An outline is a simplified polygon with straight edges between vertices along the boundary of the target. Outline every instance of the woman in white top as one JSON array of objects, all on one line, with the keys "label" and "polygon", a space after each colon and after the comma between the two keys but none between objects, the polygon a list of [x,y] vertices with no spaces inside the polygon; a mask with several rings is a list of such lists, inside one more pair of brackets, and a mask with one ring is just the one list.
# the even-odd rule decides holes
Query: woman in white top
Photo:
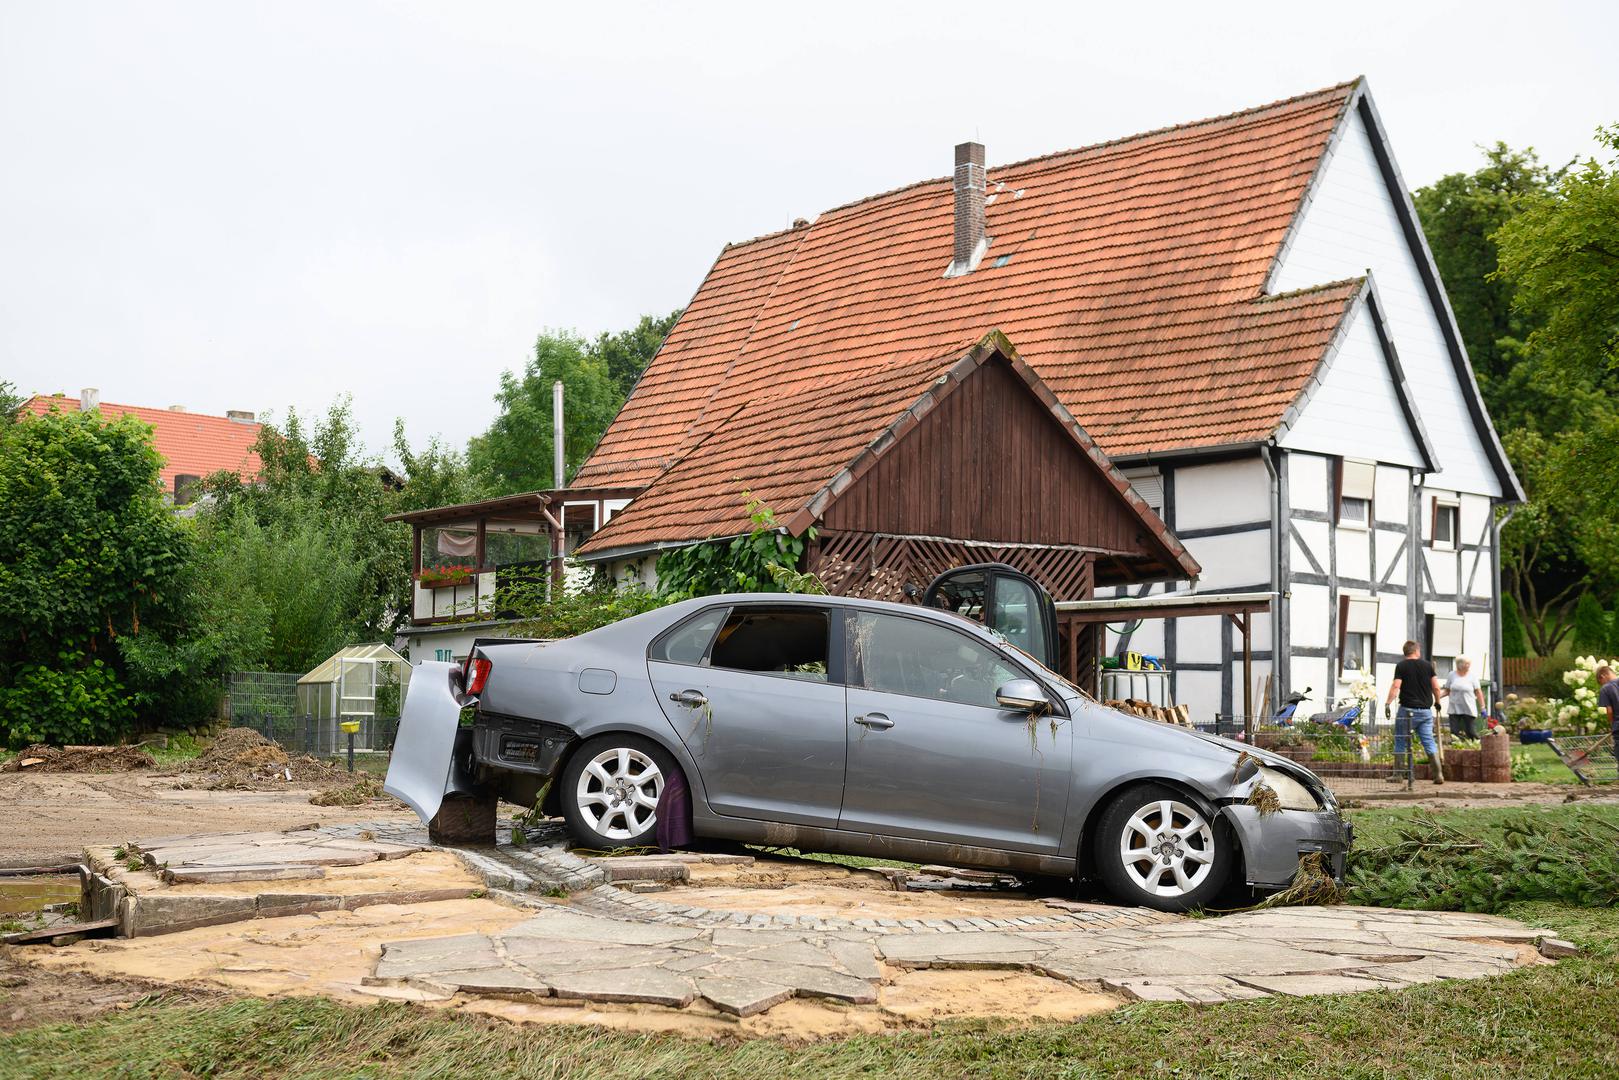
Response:
[{"label": "woman in white top", "polygon": [[1477,679],[1470,674],[1471,662],[1467,657],[1457,657],[1453,669],[1441,689],[1441,696],[1448,701],[1449,732],[1454,736],[1477,739],[1476,722],[1485,705],[1484,695]]}]

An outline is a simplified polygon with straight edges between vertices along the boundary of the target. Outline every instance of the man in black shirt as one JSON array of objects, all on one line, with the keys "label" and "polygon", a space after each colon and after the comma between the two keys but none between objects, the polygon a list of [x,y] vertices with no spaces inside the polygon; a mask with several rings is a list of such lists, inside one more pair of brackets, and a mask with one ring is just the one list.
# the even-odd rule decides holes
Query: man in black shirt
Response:
[{"label": "man in black shirt", "polygon": [[1413,725],[1428,757],[1435,784],[1444,784],[1442,764],[1434,734],[1434,707],[1440,688],[1436,672],[1431,663],[1421,657],[1421,649],[1416,641],[1406,641],[1403,647],[1403,658],[1395,668],[1394,677],[1385,704],[1385,717],[1397,695],[1400,705],[1396,718],[1395,752],[1396,760],[1409,753],[1410,733]]}]

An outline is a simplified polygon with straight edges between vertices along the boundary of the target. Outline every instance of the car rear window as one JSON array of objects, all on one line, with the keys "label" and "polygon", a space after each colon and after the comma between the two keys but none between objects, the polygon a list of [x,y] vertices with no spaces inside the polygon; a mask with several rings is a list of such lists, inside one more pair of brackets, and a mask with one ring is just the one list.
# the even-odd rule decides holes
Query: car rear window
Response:
[{"label": "car rear window", "polygon": [[821,682],[828,681],[829,635],[830,626],[828,610],[811,608],[767,609],[742,607],[733,610],[715,638],[708,661],[712,667],[766,673]]}]

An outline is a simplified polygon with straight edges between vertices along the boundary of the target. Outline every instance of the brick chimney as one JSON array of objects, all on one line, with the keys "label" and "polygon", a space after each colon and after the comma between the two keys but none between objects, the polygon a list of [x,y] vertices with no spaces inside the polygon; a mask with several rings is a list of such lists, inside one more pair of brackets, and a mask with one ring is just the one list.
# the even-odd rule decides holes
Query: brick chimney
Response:
[{"label": "brick chimney", "polygon": [[956,145],[954,176],[954,235],[953,258],[945,276],[954,277],[968,274],[978,266],[986,250],[988,242],[985,232],[986,171],[984,146],[974,141]]},{"label": "brick chimney", "polygon": [[99,408],[100,400],[98,388],[82,388],[80,398],[80,409],[87,412]]},{"label": "brick chimney", "polygon": [[255,413],[252,411],[238,410],[227,410],[226,415],[229,420],[245,423],[250,423],[255,422]]}]

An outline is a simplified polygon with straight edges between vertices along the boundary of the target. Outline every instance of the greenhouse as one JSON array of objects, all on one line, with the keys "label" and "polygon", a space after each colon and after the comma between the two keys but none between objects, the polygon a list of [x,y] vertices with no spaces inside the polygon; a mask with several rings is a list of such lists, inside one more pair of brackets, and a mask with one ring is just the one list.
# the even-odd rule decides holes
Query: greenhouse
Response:
[{"label": "greenhouse", "polygon": [[347,737],[339,725],[347,720],[360,723],[354,746],[361,749],[387,749],[398,718],[409,673],[409,663],[389,646],[379,643],[346,646],[297,681],[297,714],[307,729],[311,752],[335,753],[347,747]]}]

